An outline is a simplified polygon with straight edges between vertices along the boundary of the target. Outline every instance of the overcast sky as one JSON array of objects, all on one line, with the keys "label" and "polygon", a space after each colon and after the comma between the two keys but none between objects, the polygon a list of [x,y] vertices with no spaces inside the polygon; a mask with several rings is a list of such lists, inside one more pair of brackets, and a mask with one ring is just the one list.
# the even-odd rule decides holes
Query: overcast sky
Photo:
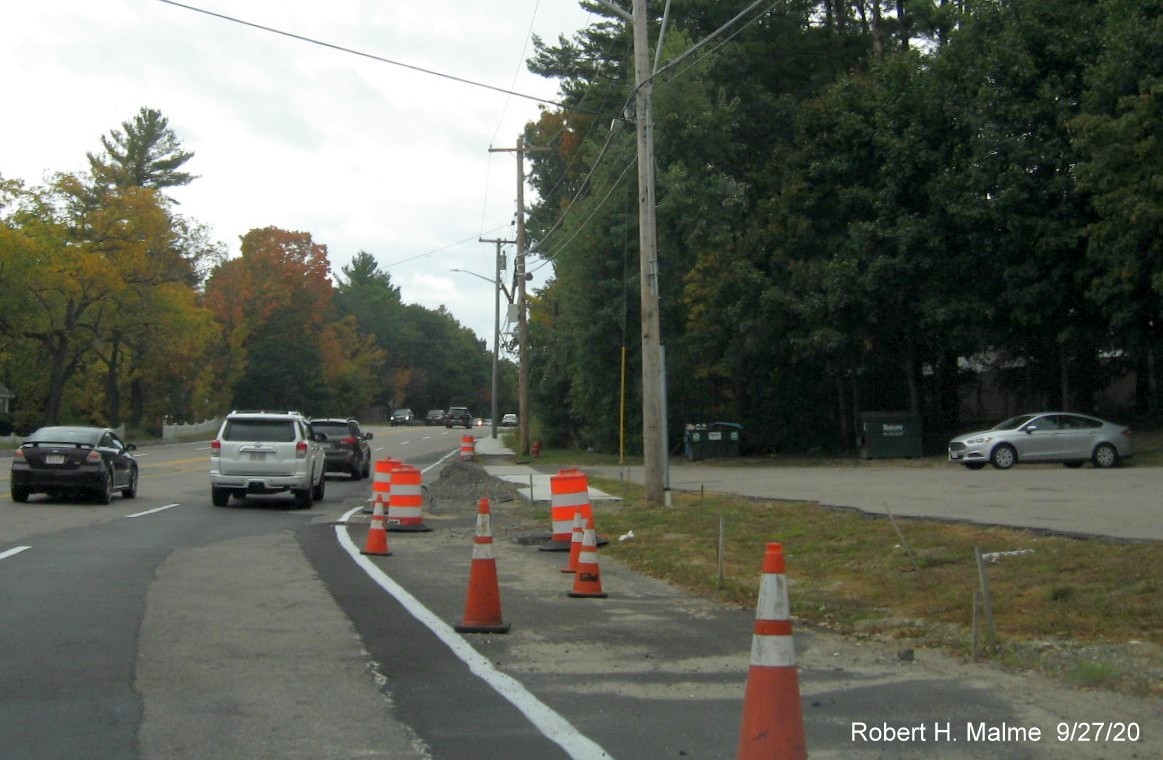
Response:
[{"label": "overcast sky", "polygon": [[[537,118],[538,103],[302,41],[154,0],[5,0],[0,7],[0,71],[5,72],[0,123],[0,176],[38,185],[51,172],[87,170],[86,151],[99,152],[100,138],[145,107],[161,110],[184,147],[196,155],[184,168],[200,177],[187,187],[170,190],[183,214],[209,226],[233,257],[239,254],[239,238],[252,228],[271,226],[306,232],[328,248],[333,272],[339,273],[359,250],[370,252],[401,289],[403,301],[437,309],[440,304],[492,346],[493,300],[491,282],[448,270],[459,268],[493,279],[495,246],[476,242],[477,237],[514,239],[517,161],[511,153],[489,153],[489,148],[513,148],[525,122]],[[187,0],[188,5],[370,55],[533,96],[557,99],[557,82],[530,75],[523,62],[532,54],[531,31],[552,42],[589,24],[590,16],[573,0]],[[533,285],[539,285],[551,268],[543,267]]]}]

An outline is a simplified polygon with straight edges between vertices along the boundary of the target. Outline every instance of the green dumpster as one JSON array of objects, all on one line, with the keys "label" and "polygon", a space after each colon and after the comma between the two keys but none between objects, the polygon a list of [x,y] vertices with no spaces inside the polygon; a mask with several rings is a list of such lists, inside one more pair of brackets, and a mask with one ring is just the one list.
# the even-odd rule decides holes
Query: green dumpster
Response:
[{"label": "green dumpster", "polygon": [[684,433],[684,446],[686,455],[689,460],[694,461],[710,458],[738,457],[741,437],[742,425],[730,422],[703,423],[687,424]]},{"label": "green dumpster", "polygon": [[858,440],[861,458],[868,459],[891,458],[916,458],[922,456],[922,421],[919,415],[908,412],[863,412],[859,414],[859,436]]}]

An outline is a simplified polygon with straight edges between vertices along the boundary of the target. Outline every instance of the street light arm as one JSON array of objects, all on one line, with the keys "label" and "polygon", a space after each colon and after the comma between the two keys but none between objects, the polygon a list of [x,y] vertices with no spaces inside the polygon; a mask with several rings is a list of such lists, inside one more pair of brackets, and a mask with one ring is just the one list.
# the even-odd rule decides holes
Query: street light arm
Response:
[{"label": "street light arm", "polygon": [[[467,274],[478,278],[490,283],[494,285],[498,285],[498,281],[470,271],[454,268],[449,271]],[[500,286],[503,287],[503,284]]]}]

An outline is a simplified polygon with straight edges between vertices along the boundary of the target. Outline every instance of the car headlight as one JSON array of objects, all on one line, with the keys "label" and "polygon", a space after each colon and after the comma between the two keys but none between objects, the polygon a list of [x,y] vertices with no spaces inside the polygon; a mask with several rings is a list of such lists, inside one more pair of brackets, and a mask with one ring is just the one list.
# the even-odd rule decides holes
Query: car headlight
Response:
[{"label": "car headlight", "polygon": [[969,440],[965,443],[972,445],[987,443],[992,440],[992,436],[980,436]]}]

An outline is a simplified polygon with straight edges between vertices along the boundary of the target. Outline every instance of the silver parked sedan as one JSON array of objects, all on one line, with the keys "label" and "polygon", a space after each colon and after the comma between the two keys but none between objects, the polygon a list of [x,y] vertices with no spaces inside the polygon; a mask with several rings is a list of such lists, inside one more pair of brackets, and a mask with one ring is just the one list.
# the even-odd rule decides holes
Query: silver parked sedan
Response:
[{"label": "silver parked sedan", "polygon": [[1089,460],[1098,468],[1114,467],[1121,461],[1131,458],[1134,452],[1131,431],[1128,427],[1080,414],[1057,412],[1044,412],[1013,417],[988,430],[961,435],[952,439],[948,447],[949,461],[974,469],[982,469],[987,462],[997,469],[1007,469],[1019,462],[1059,462],[1068,467],[1078,467]]}]

